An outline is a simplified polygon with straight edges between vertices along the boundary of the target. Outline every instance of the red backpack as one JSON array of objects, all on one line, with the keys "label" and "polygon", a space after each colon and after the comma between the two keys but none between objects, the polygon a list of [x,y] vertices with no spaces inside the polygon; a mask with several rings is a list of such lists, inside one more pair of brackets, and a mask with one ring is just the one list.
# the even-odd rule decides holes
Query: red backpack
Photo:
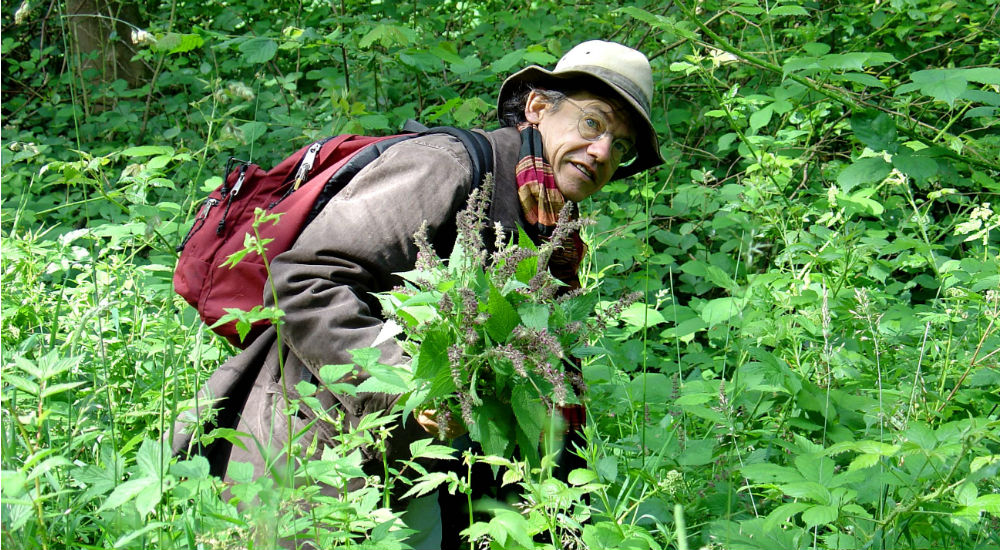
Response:
[{"label": "red backpack", "polygon": [[[231,254],[244,249],[244,236],[252,231],[255,207],[282,214],[279,224],[263,224],[259,229],[262,239],[274,239],[267,244],[267,262],[291,247],[300,233],[334,195],[340,191],[359,171],[395,143],[430,133],[446,133],[461,140],[471,158],[474,185],[479,185],[484,174],[492,170],[493,160],[491,146],[483,134],[450,127],[439,127],[416,133],[378,137],[347,134],[321,140],[304,147],[267,172],[257,165],[231,158],[227,164],[224,183],[206,198],[191,228],[177,250],[181,252],[173,277],[175,291],[196,309],[205,323],[213,326],[231,308],[249,311],[262,303],[267,274],[263,260],[258,254],[248,255],[232,268],[222,265]],[[255,323],[248,335],[241,341],[233,321],[212,329],[238,347],[245,348],[267,328],[267,321]]]}]

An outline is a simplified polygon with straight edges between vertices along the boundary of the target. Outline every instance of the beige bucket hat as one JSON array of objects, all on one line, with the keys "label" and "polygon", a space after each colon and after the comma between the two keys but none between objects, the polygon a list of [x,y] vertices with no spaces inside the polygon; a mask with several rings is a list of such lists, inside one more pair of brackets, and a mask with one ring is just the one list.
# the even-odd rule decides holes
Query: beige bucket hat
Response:
[{"label": "beige bucket hat", "polygon": [[498,100],[499,112],[512,96],[522,90],[522,85],[534,85],[558,89],[560,83],[582,80],[596,80],[623,101],[632,111],[632,120],[635,127],[637,155],[636,159],[628,165],[619,167],[611,178],[616,179],[627,177],[662,164],[664,160],[659,152],[658,139],[651,121],[651,106],[653,87],[651,67],[645,55],[636,50],[618,43],[596,40],[579,43],[563,56],[552,71],[536,65],[530,66],[508,77],[501,86]]}]

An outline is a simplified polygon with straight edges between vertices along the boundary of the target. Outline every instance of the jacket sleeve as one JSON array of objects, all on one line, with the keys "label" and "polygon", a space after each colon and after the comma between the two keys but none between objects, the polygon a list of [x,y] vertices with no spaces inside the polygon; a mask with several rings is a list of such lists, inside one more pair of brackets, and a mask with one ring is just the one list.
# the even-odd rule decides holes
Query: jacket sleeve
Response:
[{"label": "jacket sleeve", "polygon": [[[371,310],[369,293],[389,290],[397,279],[392,274],[413,269],[417,252],[413,237],[424,221],[428,222],[430,240],[465,204],[471,185],[470,161],[462,145],[451,137],[437,135],[415,138],[393,146],[355,176],[351,182],[332,199],[301,234],[292,248],[276,257],[271,264],[271,279],[275,287],[279,308],[284,312],[282,338],[291,351],[315,374],[323,365],[351,363],[349,350],[371,346],[384,323]],[[380,344],[383,364],[398,364],[404,360],[403,351],[394,341]],[[265,290],[265,305],[273,304],[268,286]]]}]

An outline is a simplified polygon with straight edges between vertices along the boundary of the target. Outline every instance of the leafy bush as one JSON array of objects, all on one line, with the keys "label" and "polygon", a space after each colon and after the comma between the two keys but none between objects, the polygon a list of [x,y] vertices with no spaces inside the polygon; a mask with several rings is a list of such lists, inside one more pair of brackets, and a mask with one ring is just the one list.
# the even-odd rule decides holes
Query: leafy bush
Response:
[{"label": "leafy bush", "polygon": [[[589,465],[562,482],[551,477],[545,448],[532,463],[503,455],[513,436],[467,462],[494,465],[522,495],[517,507],[479,504],[494,511],[465,534],[495,547],[856,548],[996,547],[998,527],[998,336],[1000,145],[1000,77],[995,5],[983,1],[810,4],[738,2],[561,2],[305,3],[293,10],[260,0],[240,5],[177,3],[142,6],[131,35],[109,35],[107,46],[132,48],[147,76],[134,85],[94,69],[99,55],[82,51],[65,6],[28,1],[3,7],[2,250],[2,514],[4,547],[257,547],[297,533],[331,544],[403,545],[404,533],[383,500],[393,484],[468,490],[468,480],[420,470],[417,462],[374,480],[354,497],[331,501],[308,486],[285,488],[266,480],[237,479],[227,493],[201,461],[168,458],[159,443],[181,401],[233,350],[206,331],[170,288],[175,247],[229,155],[269,165],[315,137],[345,131],[392,133],[409,117],[429,123],[493,126],[492,101],[503,77],[529,62],[549,65],[580,40],[603,36],[640,47],[652,58],[656,87],[654,114],[668,164],[653,173],[610,185],[582,213],[596,222],[582,231],[590,251],[583,275],[595,310],[603,311],[629,292],[642,296],[597,333],[563,342],[581,358],[588,418],[585,445],[577,451]],[[400,313],[454,328],[461,312],[418,301],[471,286],[489,318],[477,333],[482,340],[510,341],[515,325],[554,328],[562,303],[533,299],[490,279],[442,288],[452,272],[413,295],[395,294]],[[350,466],[350,453],[295,467],[306,477]],[[349,437],[377,439],[386,419],[370,419],[370,427]],[[129,18],[118,2],[100,2],[102,17]],[[489,292],[490,286],[518,314],[504,319]],[[439,341],[433,375],[451,369]],[[266,505],[248,510],[251,495]],[[428,445],[415,453],[444,453]]]}]

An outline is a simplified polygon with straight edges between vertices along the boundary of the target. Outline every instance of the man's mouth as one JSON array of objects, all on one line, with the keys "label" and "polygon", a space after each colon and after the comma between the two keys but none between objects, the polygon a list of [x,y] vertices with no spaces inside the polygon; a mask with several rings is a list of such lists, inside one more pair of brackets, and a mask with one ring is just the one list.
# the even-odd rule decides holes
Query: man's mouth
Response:
[{"label": "man's mouth", "polygon": [[595,181],[595,177],[593,171],[585,165],[573,162],[572,165],[579,171],[589,180],[592,182]]}]

